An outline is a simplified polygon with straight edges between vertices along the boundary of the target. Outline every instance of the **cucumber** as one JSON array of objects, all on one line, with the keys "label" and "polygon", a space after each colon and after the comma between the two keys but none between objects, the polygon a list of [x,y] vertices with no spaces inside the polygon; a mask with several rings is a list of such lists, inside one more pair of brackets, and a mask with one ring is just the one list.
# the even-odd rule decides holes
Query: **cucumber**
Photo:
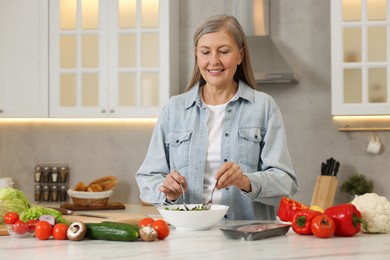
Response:
[{"label": "cucumber", "polygon": [[100,240],[121,241],[135,241],[139,238],[138,228],[130,224],[114,222],[103,222],[99,223],[86,223],[87,230],[85,236],[87,238]]}]

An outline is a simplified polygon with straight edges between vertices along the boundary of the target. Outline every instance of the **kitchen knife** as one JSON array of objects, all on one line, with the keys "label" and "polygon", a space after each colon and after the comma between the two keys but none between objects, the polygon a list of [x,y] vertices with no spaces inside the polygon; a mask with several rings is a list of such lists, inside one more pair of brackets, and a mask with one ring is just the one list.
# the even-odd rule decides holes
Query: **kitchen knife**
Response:
[{"label": "kitchen knife", "polygon": [[78,213],[80,212],[75,213],[74,211],[66,209],[60,208],[52,208],[58,211],[63,215],[68,215],[81,216],[92,217],[99,218],[110,219],[110,217],[100,215],[96,214],[84,213]]},{"label": "kitchen knife", "polygon": [[333,175],[334,168],[335,164],[335,162],[334,158],[331,157],[329,160],[330,160],[330,165],[328,171],[328,175],[331,176]]},{"label": "kitchen knife", "polygon": [[321,167],[321,175],[325,175],[325,170],[326,166],[324,162],[322,162]]},{"label": "kitchen knife", "polygon": [[339,169],[340,163],[337,161],[335,164],[333,175],[335,177],[337,177],[337,174]]},{"label": "kitchen knife", "polygon": [[325,166],[324,175],[329,175],[330,169],[330,159],[327,159],[326,162]]}]

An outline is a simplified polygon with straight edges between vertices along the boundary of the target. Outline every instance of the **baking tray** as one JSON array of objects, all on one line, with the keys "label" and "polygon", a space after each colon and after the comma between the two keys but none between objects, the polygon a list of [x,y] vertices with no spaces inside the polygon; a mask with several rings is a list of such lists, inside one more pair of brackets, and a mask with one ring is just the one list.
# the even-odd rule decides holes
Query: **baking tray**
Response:
[{"label": "baking tray", "polygon": [[219,228],[227,238],[236,239],[242,239],[250,241],[262,239],[270,237],[278,236],[286,234],[289,230],[291,226],[290,224],[274,223],[253,223],[249,224],[241,225],[223,228]]}]

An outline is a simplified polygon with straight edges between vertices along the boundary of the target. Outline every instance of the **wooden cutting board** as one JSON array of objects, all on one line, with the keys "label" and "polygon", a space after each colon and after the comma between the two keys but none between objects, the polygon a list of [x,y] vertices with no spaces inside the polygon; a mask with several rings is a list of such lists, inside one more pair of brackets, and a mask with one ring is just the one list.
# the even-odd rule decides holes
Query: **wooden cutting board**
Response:
[{"label": "wooden cutting board", "polygon": [[104,221],[108,221],[126,223],[136,225],[143,218],[147,217],[147,215],[139,213],[116,213],[112,212],[102,213],[95,213],[95,212],[92,214],[99,216],[106,217],[108,218],[101,218],[86,216],[80,216],[75,213],[72,215],[63,215],[63,216],[67,221],[72,222],[80,221],[86,223],[99,223]]},{"label": "wooden cutting board", "polygon": [[0,236],[5,236],[10,235],[8,233],[5,225],[1,224],[0,227]]},{"label": "wooden cutting board", "polygon": [[82,206],[68,203],[64,203],[60,205],[61,208],[66,209],[77,211],[78,210],[106,210],[121,209],[125,209],[125,205],[123,203],[117,202],[110,202],[106,204],[108,205],[100,206]]}]

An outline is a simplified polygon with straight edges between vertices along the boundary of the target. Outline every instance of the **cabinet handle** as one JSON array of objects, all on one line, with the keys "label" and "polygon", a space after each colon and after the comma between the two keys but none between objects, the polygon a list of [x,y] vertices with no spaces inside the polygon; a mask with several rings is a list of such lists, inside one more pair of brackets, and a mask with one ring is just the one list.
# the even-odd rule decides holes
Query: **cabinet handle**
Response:
[{"label": "cabinet handle", "polygon": [[3,109],[0,109],[0,113],[3,113]]},{"label": "cabinet handle", "polygon": [[114,113],[116,111],[114,109],[110,109],[110,113]]},{"label": "cabinet handle", "polygon": [[101,111],[102,113],[106,113],[106,109],[102,109]]}]

